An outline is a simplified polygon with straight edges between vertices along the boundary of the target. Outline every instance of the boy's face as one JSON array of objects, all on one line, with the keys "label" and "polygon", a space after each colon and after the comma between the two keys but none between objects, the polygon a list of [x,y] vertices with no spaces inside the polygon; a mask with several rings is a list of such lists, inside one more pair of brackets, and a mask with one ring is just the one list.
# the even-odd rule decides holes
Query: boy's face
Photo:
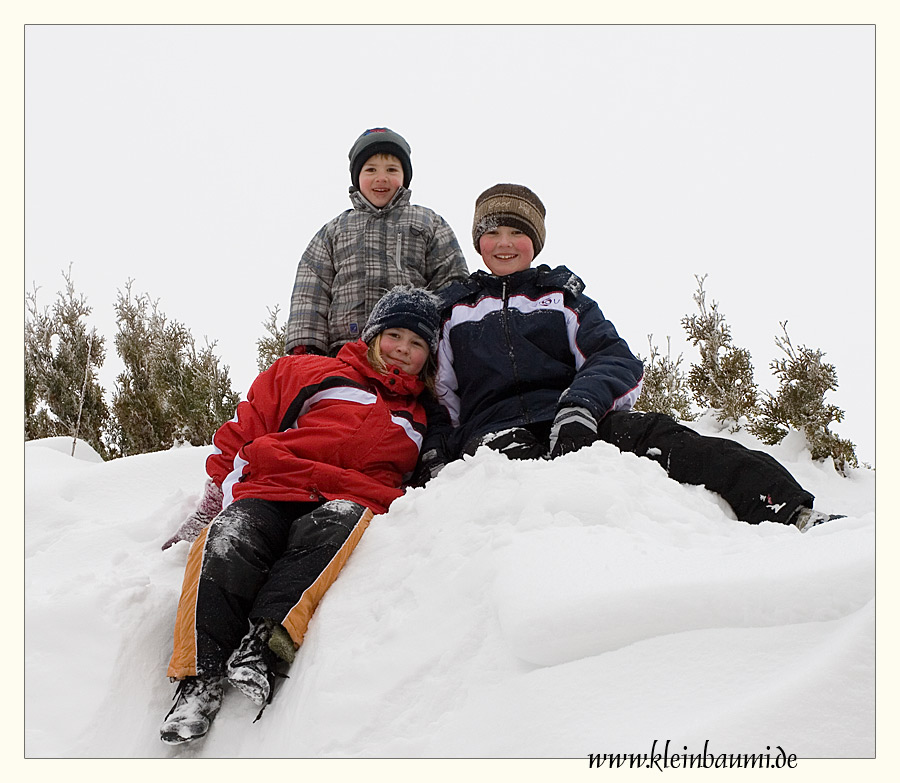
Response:
[{"label": "boy's face", "polygon": [[359,187],[362,194],[370,203],[379,208],[386,206],[394,196],[399,188],[403,184],[404,174],[401,162],[396,156],[388,154],[376,154],[369,158],[363,166],[359,176]]},{"label": "boy's face", "polygon": [[534,258],[534,250],[532,241],[527,235],[518,229],[507,226],[500,226],[484,233],[479,240],[479,248],[483,261],[493,275],[504,276],[529,268]]}]

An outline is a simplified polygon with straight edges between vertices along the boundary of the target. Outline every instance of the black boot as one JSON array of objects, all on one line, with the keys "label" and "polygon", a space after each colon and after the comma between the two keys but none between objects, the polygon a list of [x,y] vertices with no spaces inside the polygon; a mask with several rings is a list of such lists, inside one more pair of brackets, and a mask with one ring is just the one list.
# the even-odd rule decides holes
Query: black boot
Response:
[{"label": "black boot", "polygon": [[271,694],[276,662],[275,655],[270,649],[268,643],[272,633],[273,624],[269,621],[261,620],[254,623],[226,664],[226,675],[229,683],[235,687],[256,704],[261,706],[267,703]]},{"label": "black boot", "polygon": [[188,677],[180,680],[175,696],[175,704],[167,715],[160,729],[161,740],[168,744],[180,744],[198,739],[206,735],[213,719],[220,709],[224,692],[224,679],[220,677]]}]

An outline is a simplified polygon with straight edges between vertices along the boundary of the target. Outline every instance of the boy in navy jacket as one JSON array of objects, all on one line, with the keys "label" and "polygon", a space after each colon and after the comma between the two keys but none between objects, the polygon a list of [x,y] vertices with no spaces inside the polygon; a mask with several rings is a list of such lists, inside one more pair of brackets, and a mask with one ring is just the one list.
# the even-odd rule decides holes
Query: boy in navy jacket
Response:
[{"label": "boy in navy jacket", "polygon": [[545,207],[536,194],[522,185],[498,184],[477,198],[472,237],[488,271],[480,270],[441,291],[443,306],[436,389],[444,414],[439,420],[429,419],[429,429],[423,449],[423,465],[431,477],[448,461],[474,452],[483,445],[517,459],[555,458],[601,440],[660,463],[671,478],[682,483],[706,486],[729,502],[738,518],[751,524],[767,520],[796,525],[802,530],[832,518],[812,510],[814,500],[774,458],[726,439],[702,436],[666,415],[632,411],[641,389],[644,368],[594,302],[583,293],[585,283],[565,266],[531,265],[545,243]]}]

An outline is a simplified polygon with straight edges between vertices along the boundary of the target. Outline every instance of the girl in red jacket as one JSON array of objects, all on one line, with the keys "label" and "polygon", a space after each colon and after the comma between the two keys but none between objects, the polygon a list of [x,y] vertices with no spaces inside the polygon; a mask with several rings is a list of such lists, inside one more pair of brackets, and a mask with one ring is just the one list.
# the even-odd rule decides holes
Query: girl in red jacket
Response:
[{"label": "girl in red jacket", "polygon": [[167,675],[179,681],[174,705],[161,727],[161,740],[174,745],[203,737],[221,705],[226,681],[263,707],[270,701],[277,658],[291,662],[316,606],[342,568],[373,515],[385,512],[416,466],[426,424],[425,411],[418,397],[432,381],[439,322],[436,297],[423,289],[394,288],[376,304],[358,342],[345,345],[336,357],[288,356],[278,360],[255,380],[234,418],[218,430],[206,465],[211,487],[221,491],[223,509],[195,538],[190,552],[175,624],[174,649]]}]

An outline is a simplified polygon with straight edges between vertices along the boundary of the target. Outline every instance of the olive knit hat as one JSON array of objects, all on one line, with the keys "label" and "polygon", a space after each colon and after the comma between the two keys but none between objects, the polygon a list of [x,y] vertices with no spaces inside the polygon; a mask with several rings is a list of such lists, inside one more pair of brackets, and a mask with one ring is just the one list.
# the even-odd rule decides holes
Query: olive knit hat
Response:
[{"label": "olive knit hat", "polygon": [[403,186],[408,188],[412,177],[411,150],[409,145],[402,136],[388,128],[383,127],[367,129],[363,132],[353,145],[349,153],[351,180],[354,188],[359,189],[359,176],[362,168],[368,159],[377,153],[395,155],[401,162],[404,174]]},{"label": "olive knit hat", "polygon": [[428,343],[431,353],[435,353],[437,349],[440,324],[440,299],[434,294],[424,289],[407,286],[395,286],[376,303],[363,329],[361,337],[367,344],[387,328],[406,328],[416,333]]},{"label": "olive knit hat", "polygon": [[473,239],[476,250],[480,253],[479,240],[484,233],[500,226],[509,226],[523,231],[532,241],[536,257],[544,245],[546,233],[544,220],[546,213],[544,205],[535,193],[525,186],[513,184],[497,184],[483,192],[476,200],[473,224]]}]

